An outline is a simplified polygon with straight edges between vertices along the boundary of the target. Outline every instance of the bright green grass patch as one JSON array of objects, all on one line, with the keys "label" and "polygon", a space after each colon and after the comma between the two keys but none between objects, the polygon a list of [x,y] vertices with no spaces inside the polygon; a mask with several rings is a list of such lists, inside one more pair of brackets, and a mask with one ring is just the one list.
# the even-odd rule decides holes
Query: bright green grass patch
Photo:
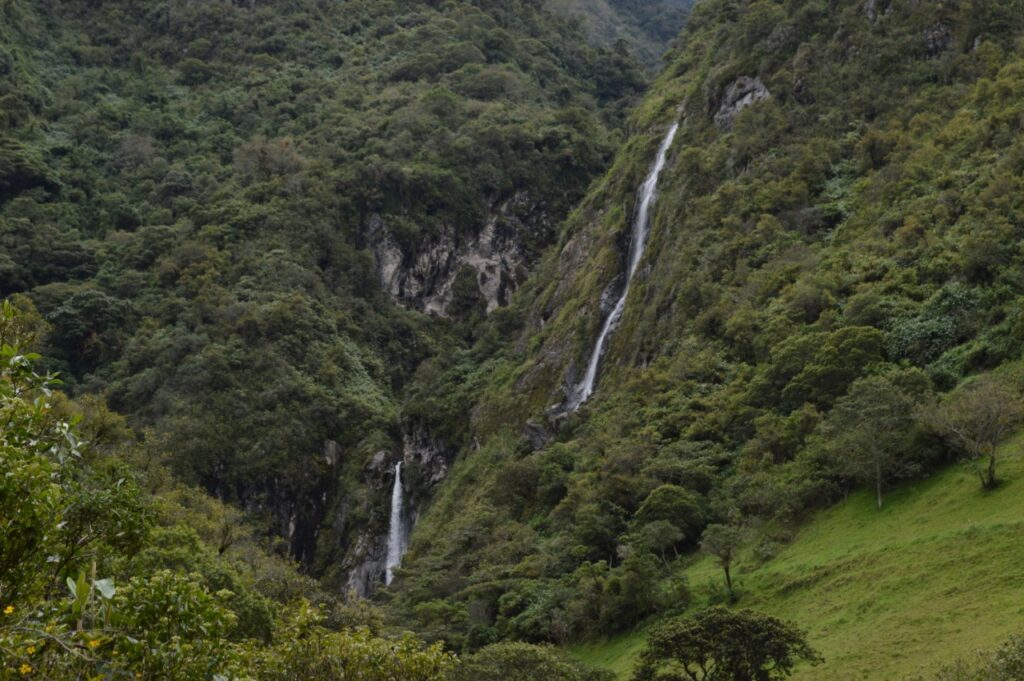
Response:
[{"label": "bright green grass patch", "polygon": [[588,663],[592,666],[612,671],[622,678],[628,677],[643,646],[647,633],[643,630],[638,630],[609,641],[593,643],[577,646],[572,649],[572,654]]},{"label": "bright green grass patch", "polygon": [[[740,564],[736,570],[741,607],[750,607],[799,624],[827,660],[823,666],[799,669],[795,679],[897,679],[936,667],[981,648],[991,648],[1024,629],[1024,460],[1017,456],[1004,460],[999,468],[1003,484],[997,491],[983,492],[975,474],[959,465],[890,493],[882,510],[876,511],[869,493],[860,493],[818,515],[801,530],[795,541],[765,565]],[[641,631],[608,642],[579,647],[572,651],[586,661],[627,678],[645,639]],[[705,557],[686,570],[700,606],[709,581],[722,579],[717,565]],[[1021,451],[1024,437],[1003,446],[1006,455]]]}]

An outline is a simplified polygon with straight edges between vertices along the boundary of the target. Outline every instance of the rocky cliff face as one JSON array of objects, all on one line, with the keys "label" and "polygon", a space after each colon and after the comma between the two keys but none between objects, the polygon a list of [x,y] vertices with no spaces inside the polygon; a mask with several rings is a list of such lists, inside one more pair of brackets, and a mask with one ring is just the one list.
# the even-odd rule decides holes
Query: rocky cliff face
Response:
[{"label": "rocky cliff face", "polygon": [[525,269],[534,258],[530,244],[545,244],[552,230],[553,221],[543,205],[535,201],[526,193],[521,192],[493,206],[484,224],[474,231],[467,233],[445,224],[437,237],[424,243],[416,252],[409,252],[401,247],[390,231],[386,219],[380,215],[372,215],[368,222],[368,236],[374,252],[379,280],[382,287],[404,306],[437,316],[449,316],[451,306],[457,295],[457,278],[468,275],[473,277],[479,302],[487,313],[507,303],[510,296],[525,275]]},{"label": "rocky cliff face", "polygon": [[725,89],[720,107],[714,117],[715,123],[721,128],[730,129],[739,113],[753,104],[770,99],[771,94],[760,78],[743,76],[737,79]]},{"label": "rocky cliff face", "polygon": [[[375,491],[375,499],[385,500],[394,481],[393,470],[397,458],[401,457],[403,464],[402,485],[406,501],[405,506],[404,530],[410,533],[424,505],[432,495],[434,488],[445,479],[455,454],[454,450],[420,426],[409,425],[403,437],[401,454],[385,451],[378,452],[367,466],[363,476],[365,485]],[[388,528],[386,521],[390,508],[377,508],[371,523],[357,534],[351,542],[342,563],[342,568],[345,575],[344,589],[346,593],[357,598],[368,598],[383,584],[387,554]]]}]

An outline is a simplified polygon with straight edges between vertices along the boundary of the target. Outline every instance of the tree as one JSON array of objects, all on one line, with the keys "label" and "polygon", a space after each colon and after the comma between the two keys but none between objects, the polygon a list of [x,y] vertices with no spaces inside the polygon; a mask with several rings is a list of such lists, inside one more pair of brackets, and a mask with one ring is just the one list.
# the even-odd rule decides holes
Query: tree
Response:
[{"label": "tree", "polygon": [[731,565],[742,539],[741,529],[733,525],[717,524],[711,524],[706,528],[701,541],[701,549],[706,553],[713,556],[717,559],[723,570],[730,601],[736,601],[731,576]]},{"label": "tree", "polygon": [[910,453],[915,435],[915,413],[918,402],[917,394],[927,391],[927,380],[917,369],[892,374],[867,376],[854,382],[847,394],[838,400],[818,431],[817,446],[840,474],[874,486],[877,506],[881,510],[883,503],[883,488],[889,481],[913,474],[918,470],[918,463]]},{"label": "tree", "polygon": [[685,534],[670,522],[663,520],[658,520],[641,527],[638,533],[638,543],[647,550],[658,554],[664,564],[668,565],[666,554],[666,549],[672,549],[674,554],[678,557],[677,545],[684,540]]},{"label": "tree", "polygon": [[365,681],[448,681],[456,660],[453,655],[444,651],[440,643],[426,645],[408,634],[390,639],[375,636],[365,627],[341,631],[332,631],[325,627],[325,615],[317,608],[305,602],[298,602],[288,609],[279,623],[274,645],[267,647],[259,646],[251,650],[249,667],[259,681],[282,681],[322,679],[359,679]]},{"label": "tree", "polygon": [[925,412],[925,420],[952,441],[974,467],[984,489],[994,489],[998,483],[996,468],[998,456],[998,445],[1024,423],[1024,404],[1018,391],[1009,387],[1003,379],[990,374],[981,376],[967,383],[951,394],[943,401]]},{"label": "tree", "polygon": [[666,484],[658,487],[651,492],[636,511],[635,517],[640,523],[647,524],[662,520],[669,522],[688,536],[698,537],[703,521],[703,513],[697,496],[688,490],[676,485]]},{"label": "tree", "polygon": [[49,404],[57,379],[52,375],[39,375],[32,369],[39,356],[23,350],[30,340],[30,328],[12,303],[4,301],[0,307],[0,454],[0,550],[0,602],[7,605],[29,600],[45,587],[49,557],[58,553],[59,537],[67,504],[69,480],[80,456],[79,443],[70,422],[56,416]]},{"label": "tree", "polygon": [[693,681],[771,681],[788,677],[800,659],[815,665],[823,660],[807,642],[804,634],[792,625],[766,615],[747,610],[734,612],[718,606],[699,613],[691,618],[675,618],[656,628],[651,634],[633,676],[634,681],[675,681],[685,679]]}]

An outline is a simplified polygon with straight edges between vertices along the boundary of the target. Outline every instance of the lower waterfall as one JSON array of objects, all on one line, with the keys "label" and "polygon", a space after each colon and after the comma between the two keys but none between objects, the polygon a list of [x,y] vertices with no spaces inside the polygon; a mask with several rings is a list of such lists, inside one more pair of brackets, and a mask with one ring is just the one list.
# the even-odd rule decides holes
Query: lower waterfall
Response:
[{"label": "lower waterfall", "polygon": [[402,557],[407,547],[407,540],[405,533],[403,514],[403,489],[401,479],[401,460],[395,466],[395,477],[392,491],[390,520],[385,568],[385,583],[389,584],[393,581],[394,569],[400,565]]},{"label": "lower waterfall", "polygon": [[629,250],[625,284],[616,304],[603,323],[589,360],[583,380],[576,386],[569,398],[567,406],[569,412],[575,411],[590,397],[594,390],[600,360],[605,348],[608,338],[619,322],[625,307],[631,281],[643,255],[650,227],[651,211],[656,198],[657,183],[666,161],[667,154],[680,124],[674,122],[660,146],[655,160],[639,191],[639,200],[633,222]]}]

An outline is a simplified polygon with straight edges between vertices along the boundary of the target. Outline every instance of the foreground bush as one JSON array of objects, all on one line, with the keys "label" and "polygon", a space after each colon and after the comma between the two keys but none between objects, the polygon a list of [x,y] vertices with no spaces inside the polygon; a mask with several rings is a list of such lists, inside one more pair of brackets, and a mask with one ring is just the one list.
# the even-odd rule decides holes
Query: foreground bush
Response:
[{"label": "foreground bush", "polygon": [[513,642],[504,642],[488,646],[465,658],[452,676],[452,681],[566,681],[610,681],[615,677],[609,672],[591,670],[552,647]]}]

